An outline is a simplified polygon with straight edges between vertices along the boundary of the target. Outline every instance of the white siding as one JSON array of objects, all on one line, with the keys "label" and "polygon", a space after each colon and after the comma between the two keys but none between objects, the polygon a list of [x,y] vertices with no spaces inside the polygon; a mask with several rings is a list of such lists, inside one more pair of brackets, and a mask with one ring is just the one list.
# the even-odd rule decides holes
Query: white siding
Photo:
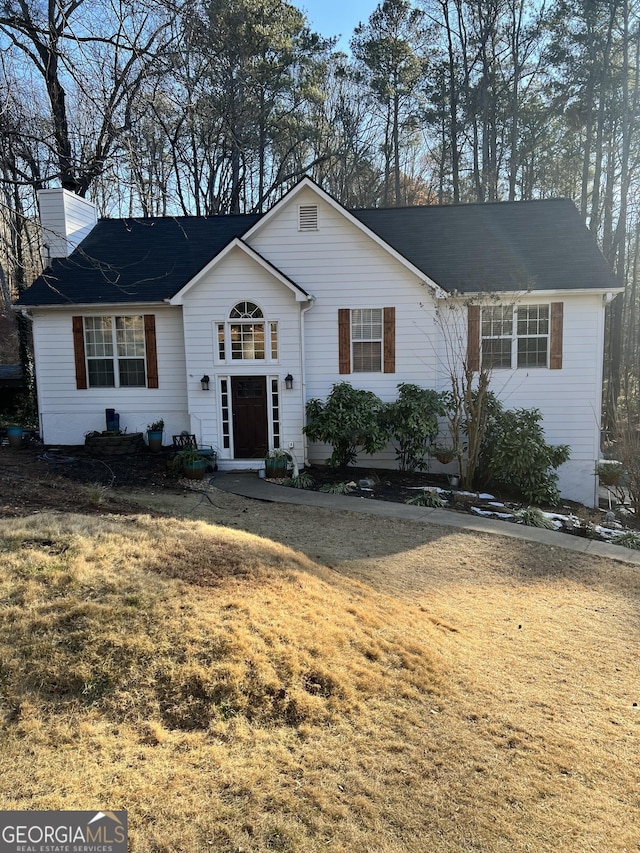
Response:
[{"label": "white siding", "polygon": [[[533,292],[518,300],[518,304],[547,304],[560,301],[564,303],[563,334],[563,360],[561,370],[551,370],[546,368],[514,369],[497,369],[492,372],[490,386],[507,409],[538,408],[542,414],[546,441],[551,444],[569,444],[572,458],[559,470],[559,488],[565,498],[592,505],[597,502],[595,475],[596,460],[599,456],[600,437],[604,310],[601,294],[575,294],[567,293],[550,297],[541,292]],[[443,369],[440,379],[440,387],[447,388],[446,376]]]},{"label": "white siding", "polygon": [[97,221],[96,207],[91,202],[61,188],[39,190],[38,197],[41,224],[43,231],[44,259],[45,263],[55,258],[67,257],[93,228]]},{"label": "white siding", "polygon": [[[189,393],[189,407],[192,430],[204,444],[213,444],[222,460],[233,458],[233,448],[224,449],[221,432],[222,427],[218,393],[219,379],[234,376],[264,376],[280,380],[280,428],[281,446],[287,448],[290,441],[294,443],[294,455],[302,463],[302,369],[300,335],[300,304],[296,302],[294,293],[237,247],[232,251],[185,295],[183,310]],[[219,362],[217,350],[217,323],[226,323],[230,311],[237,303],[245,300],[255,302],[262,309],[267,327],[266,347],[269,352],[268,323],[278,322],[278,357],[277,361],[232,361],[228,352],[226,362]],[[211,378],[210,392],[201,391],[200,378],[206,374]],[[294,388],[288,392],[284,388],[284,377],[290,372],[294,378]],[[271,444],[271,420],[269,420]]]},{"label": "white siding", "polygon": [[[334,383],[347,380],[355,387],[370,389],[386,400],[395,399],[398,382],[415,382],[425,387],[436,387],[436,329],[434,321],[435,304],[431,290],[368,236],[308,189],[296,197],[296,202],[282,208],[281,213],[249,239],[250,244],[315,298],[313,306],[305,316],[306,398],[325,397]],[[379,373],[355,373],[340,375],[338,365],[338,308],[379,308],[396,307],[396,372],[391,374]],[[318,202],[318,231],[298,231],[297,204],[309,204]]]},{"label": "white siding", "polygon": [[[186,393],[184,351],[180,308],[152,309],[148,306],[120,306],[117,310],[71,311],[34,311],[33,331],[36,360],[36,377],[42,439],[46,444],[75,445],[82,444],[88,431],[106,429],[105,408],[114,408],[120,415],[120,427],[130,432],[145,431],[148,423],[163,417],[165,423],[165,442],[171,441],[170,436],[189,428]],[[159,389],[132,388],[76,389],[72,326],[72,316],[80,313],[98,315],[155,313],[159,383]]]},{"label": "white siding", "polygon": [[[335,382],[347,380],[355,387],[371,389],[384,400],[394,399],[398,382],[414,382],[424,387],[446,389],[446,359],[431,291],[392,257],[309,189],[297,195],[294,203],[284,206],[248,239],[251,245],[317,299],[305,318],[307,398],[325,398]],[[548,296],[532,293],[521,301],[527,303],[564,301],[563,369],[557,370],[542,369],[494,371],[492,388],[508,408],[537,407],[542,412],[546,438],[550,443],[571,445],[571,460],[560,470],[560,487],[565,497],[593,505],[595,498],[595,464],[599,451],[602,367],[603,311],[601,294]],[[338,374],[338,343],[337,312],[339,308],[380,307],[396,307],[396,374]],[[297,205],[319,202],[317,232],[298,231]],[[328,454],[328,448],[312,444],[308,454],[313,461],[323,461]],[[394,465],[394,452],[389,449],[375,458],[375,464]],[[466,324],[461,330],[460,346],[466,346]],[[362,464],[371,464],[372,460],[364,456]],[[447,303],[440,303],[444,313]]]}]

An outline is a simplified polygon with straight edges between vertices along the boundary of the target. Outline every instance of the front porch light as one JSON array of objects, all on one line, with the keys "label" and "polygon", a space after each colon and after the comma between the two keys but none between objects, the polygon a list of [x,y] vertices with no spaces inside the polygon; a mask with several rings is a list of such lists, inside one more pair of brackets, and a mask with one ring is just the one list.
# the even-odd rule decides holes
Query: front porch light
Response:
[{"label": "front porch light", "polygon": [[285,388],[290,391],[293,387],[293,376],[289,372],[285,378]]},{"label": "front porch light", "polygon": [[210,391],[209,386],[210,378],[209,376],[205,374],[201,379],[201,386],[203,391]]}]

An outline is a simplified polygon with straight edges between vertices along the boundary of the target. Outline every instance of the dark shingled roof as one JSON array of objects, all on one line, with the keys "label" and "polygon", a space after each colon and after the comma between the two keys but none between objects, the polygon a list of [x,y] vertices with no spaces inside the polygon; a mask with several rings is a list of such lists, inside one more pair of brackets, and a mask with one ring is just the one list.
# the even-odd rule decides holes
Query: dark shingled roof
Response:
[{"label": "dark shingled roof", "polygon": [[617,288],[612,271],[573,203],[568,199],[545,200],[353,211],[354,215],[445,290],[464,293],[524,290],[530,288],[542,290]]},{"label": "dark shingled roof", "polygon": [[[450,292],[586,289],[612,289],[618,286],[611,270],[571,200],[559,200],[360,210],[352,211],[357,218],[444,289]],[[101,220],[69,259],[58,260],[17,300],[19,305],[101,304],[163,301],[173,296],[235,237],[240,237],[261,217],[257,215]]]},{"label": "dark shingled roof", "polygon": [[51,265],[18,300],[17,305],[104,304],[114,303],[157,302],[171,297],[187,283],[235,237],[240,236],[259,219],[260,215],[228,215],[209,217],[172,217],[129,219],[101,219],[80,245],[68,258],[54,260]]}]

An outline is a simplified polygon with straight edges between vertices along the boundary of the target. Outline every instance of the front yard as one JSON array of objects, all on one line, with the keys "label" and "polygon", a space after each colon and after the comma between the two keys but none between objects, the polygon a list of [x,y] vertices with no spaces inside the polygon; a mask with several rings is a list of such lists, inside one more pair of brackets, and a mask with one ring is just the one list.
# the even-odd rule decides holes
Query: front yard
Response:
[{"label": "front yard", "polygon": [[640,715],[637,671],[640,574],[634,567],[536,544],[411,522],[256,502],[213,490],[207,502],[164,477],[163,468],[148,472],[142,489],[106,489],[58,476],[26,450],[20,462],[0,449],[2,496],[0,591],[0,697],[2,809],[125,808],[129,814],[132,853],[314,851],[394,853],[528,851],[637,850]]}]

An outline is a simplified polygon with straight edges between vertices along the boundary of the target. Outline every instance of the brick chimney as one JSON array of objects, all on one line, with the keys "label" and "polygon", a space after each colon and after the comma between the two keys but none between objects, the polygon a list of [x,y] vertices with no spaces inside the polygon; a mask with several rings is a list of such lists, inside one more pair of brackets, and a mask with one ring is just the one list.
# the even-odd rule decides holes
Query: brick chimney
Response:
[{"label": "brick chimney", "polygon": [[67,257],[93,228],[97,221],[97,211],[93,203],[62,188],[39,190],[38,197],[45,266],[54,259]]}]

